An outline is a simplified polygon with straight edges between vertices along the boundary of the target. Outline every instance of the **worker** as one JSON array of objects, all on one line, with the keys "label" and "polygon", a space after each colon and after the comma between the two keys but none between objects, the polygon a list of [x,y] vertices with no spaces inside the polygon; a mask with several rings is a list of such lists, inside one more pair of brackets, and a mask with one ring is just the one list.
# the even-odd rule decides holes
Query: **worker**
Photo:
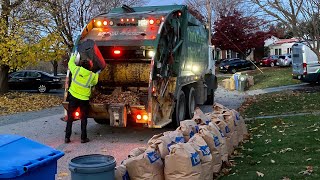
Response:
[{"label": "worker", "polygon": [[[88,58],[83,59],[85,60],[80,60],[80,54],[76,52],[71,57],[68,64],[70,72],[72,73],[72,79],[71,84],[69,90],[68,99],[69,103],[68,108],[68,118],[66,128],[65,143],[70,143],[70,138],[72,131],[72,124],[75,118],[75,116],[79,116],[81,123],[81,143],[85,143],[90,141],[87,135],[87,119],[90,106],[89,104],[89,100],[91,93],[91,87],[96,85],[98,81],[99,74],[91,71],[93,67],[93,61]],[[78,67],[75,62],[80,62]],[[78,108],[81,112],[76,112]]]}]

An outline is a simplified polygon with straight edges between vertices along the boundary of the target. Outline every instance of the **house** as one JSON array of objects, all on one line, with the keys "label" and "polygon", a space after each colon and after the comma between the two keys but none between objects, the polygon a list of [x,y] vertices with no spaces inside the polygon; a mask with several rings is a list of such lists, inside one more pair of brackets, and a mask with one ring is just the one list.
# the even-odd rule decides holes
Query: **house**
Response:
[{"label": "house", "polygon": [[271,44],[268,46],[270,51],[270,55],[275,55],[290,54],[292,51],[292,45],[297,42],[299,41],[299,40],[295,38],[290,38],[292,39],[280,39],[272,44]]}]

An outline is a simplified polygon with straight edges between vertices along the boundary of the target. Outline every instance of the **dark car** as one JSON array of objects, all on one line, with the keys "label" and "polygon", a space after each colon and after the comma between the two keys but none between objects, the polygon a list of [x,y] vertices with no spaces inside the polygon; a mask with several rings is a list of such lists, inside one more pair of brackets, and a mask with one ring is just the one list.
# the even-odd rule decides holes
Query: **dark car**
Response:
[{"label": "dark car", "polygon": [[221,62],[219,67],[219,71],[222,72],[227,73],[225,72],[236,73],[238,71],[242,70],[251,69],[255,69],[255,68],[254,64],[250,61],[236,58],[234,59],[228,59]]},{"label": "dark car", "polygon": [[263,66],[268,66],[275,67],[273,66],[278,65],[278,62],[279,56],[275,55],[271,55],[273,56],[265,57],[261,60],[260,61],[260,65]]},{"label": "dark car", "polygon": [[9,75],[9,82],[8,80],[9,85],[9,89],[14,90],[38,90],[40,93],[47,92],[51,89],[58,89],[62,88],[62,83],[60,78],[49,74],[45,72],[34,70],[24,70],[20,71],[14,72]]}]

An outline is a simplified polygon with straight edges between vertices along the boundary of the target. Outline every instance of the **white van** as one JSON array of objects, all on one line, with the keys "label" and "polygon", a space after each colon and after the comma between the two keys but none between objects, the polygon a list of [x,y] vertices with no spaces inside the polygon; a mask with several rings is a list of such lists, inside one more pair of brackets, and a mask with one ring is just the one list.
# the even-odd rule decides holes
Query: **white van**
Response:
[{"label": "white van", "polygon": [[306,45],[302,43],[295,43],[292,47],[292,58],[293,78],[295,79],[299,79],[302,81],[307,82],[314,83],[320,80],[320,65],[316,54]]}]

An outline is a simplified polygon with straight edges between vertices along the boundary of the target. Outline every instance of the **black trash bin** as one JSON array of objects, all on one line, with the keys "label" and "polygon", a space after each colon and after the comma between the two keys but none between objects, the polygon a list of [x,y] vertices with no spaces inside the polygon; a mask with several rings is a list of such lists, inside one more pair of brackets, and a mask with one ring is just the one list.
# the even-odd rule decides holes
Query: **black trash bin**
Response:
[{"label": "black trash bin", "polygon": [[116,164],[114,157],[108,155],[92,154],[90,155],[86,155],[73,158],[69,164],[69,169],[71,172],[71,179],[74,180],[114,180],[115,176],[114,172]]}]

